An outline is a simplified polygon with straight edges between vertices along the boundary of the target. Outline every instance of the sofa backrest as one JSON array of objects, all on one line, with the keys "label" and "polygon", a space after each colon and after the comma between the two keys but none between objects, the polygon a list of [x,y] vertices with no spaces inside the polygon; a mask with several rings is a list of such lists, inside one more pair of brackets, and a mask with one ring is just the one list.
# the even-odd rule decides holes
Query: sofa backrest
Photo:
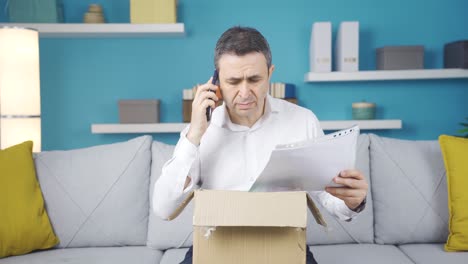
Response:
[{"label": "sofa backrest", "polygon": [[372,193],[374,202],[375,242],[381,244],[430,243],[440,243],[446,240],[448,233],[448,215],[447,190],[445,170],[438,141],[424,141],[404,140],[381,137],[374,135],[370,135],[370,161]]},{"label": "sofa backrest", "polygon": [[[358,220],[347,222],[338,220],[333,216],[329,215],[328,212],[317,203],[329,226],[327,230],[316,224],[309,211],[308,219],[307,238],[307,244],[324,244],[347,243],[373,243],[374,235],[373,231],[372,194],[369,192],[367,208],[360,216]],[[192,228],[193,202],[177,218],[172,221],[166,221],[162,220],[150,210],[147,245],[152,248],[162,250],[172,248],[192,246]],[[154,141],[152,145],[152,159],[151,172],[150,203],[152,195],[154,182],[159,178],[164,163],[172,157],[175,146]],[[359,136],[356,160],[356,167],[361,170],[369,182],[369,136],[364,134]]]},{"label": "sofa backrest", "polygon": [[150,171],[151,154],[150,150],[152,140],[151,136],[143,136],[124,142],[66,151],[45,151],[35,155],[35,162],[37,175],[43,194],[46,208],[55,232],[60,240],[59,248],[138,245],[145,245],[147,232],[149,203],[148,198],[148,190]]},{"label": "sofa backrest", "polygon": [[[149,220],[147,240],[147,246],[154,249],[165,250],[170,248],[187,247],[192,245],[192,227],[193,203],[190,203],[177,218],[171,221],[167,221],[163,220],[150,209],[149,215]],[[160,142],[154,141],[152,145],[152,153],[151,176],[150,192],[149,201],[152,208],[152,201],[153,189],[154,184],[161,174],[162,168],[165,162],[171,158],[175,147],[174,145],[170,145]]]}]

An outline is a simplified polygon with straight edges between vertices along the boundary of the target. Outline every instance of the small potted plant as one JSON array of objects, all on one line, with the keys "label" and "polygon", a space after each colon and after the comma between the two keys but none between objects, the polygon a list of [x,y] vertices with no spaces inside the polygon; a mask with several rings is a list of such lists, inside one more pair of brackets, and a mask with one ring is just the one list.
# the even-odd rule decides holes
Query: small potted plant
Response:
[{"label": "small potted plant", "polygon": [[[464,126],[464,128],[457,131],[457,133],[462,134],[461,136],[465,138],[468,138],[468,123],[462,123],[464,122],[460,123],[460,125]],[[466,119],[468,122],[468,117]]]}]

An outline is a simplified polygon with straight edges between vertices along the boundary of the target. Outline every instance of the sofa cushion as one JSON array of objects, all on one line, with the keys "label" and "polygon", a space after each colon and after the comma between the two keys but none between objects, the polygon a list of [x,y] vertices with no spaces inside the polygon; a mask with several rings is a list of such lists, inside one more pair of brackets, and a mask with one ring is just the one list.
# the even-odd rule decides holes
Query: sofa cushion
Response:
[{"label": "sofa cushion", "polygon": [[450,217],[449,228],[450,233],[445,246],[446,251],[468,251],[468,172],[468,139],[457,137],[442,135],[439,140],[443,155],[445,167],[447,172],[448,196],[448,204]]},{"label": "sofa cushion", "polygon": [[52,224],[60,240],[59,248],[103,246],[145,245],[147,231],[148,211],[149,206],[148,191],[151,156],[150,148],[152,140],[151,136],[143,136],[124,142],[66,151],[48,151],[37,154],[35,159],[38,177],[42,187],[47,208]]},{"label": "sofa cushion", "polygon": [[[149,220],[147,246],[156,249],[164,250],[171,248],[187,247],[192,245],[192,229],[193,203],[190,203],[177,218],[171,221],[162,220],[160,217],[155,214],[150,207],[150,216]],[[170,159],[176,146],[154,141],[152,145],[151,183],[150,186],[150,197],[152,197],[154,184],[161,174],[162,168],[166,161]],[[150,198],[151,207],[152,205],[152,198]]]},{"label": "sofa cushion", "polygon": [[448,252],[444,251],[444,244],[408,244],[404,245],[400,245],[399,247],[414,263],[429,264],[439,264],[443,263],[458,264],[464,264],[468,263],[468,252]]},{"label": "sofa cushion", "polygon": [[424,141],[404,140],[387,138],[371,135],[370,148],[371,181],[374,204],[375,242],[381,244],[432,243],[444,242],[448,234],[448,219],[447,196],[445,172],[439,145],[437,141]]},{"label": "sofa cushion", "polygon": [[55,246],[59,241],[54,233],[45,208],[40,186],[37,181],[32,151],[33,141],[27,141],[0,151],[0,258],[12,255],[17,255],[24,254],[39,249],[45,249]]},{"label": "sofa cushion", "polygon": [[307,241],[308,245],[325,244],[348,243],[373,243],[374,236],[373,229],[373,203],[370,180],[369,165],[369,136],[366,134],[362,134],[358,137],[356,159],[356,168],[360,170],[365,176],[369,186],[366,209],[357,216],[358,217],[350,222],[342,221],[331,215],[317,202],[316,203],[323,215],[329,227],[326,229],[316,223],[310,212],[308,212]]},{"label": "sofa cushion", "polygon": [[[396,263],[401,264],[410,264],[412,263],[397,247],[388,245],[362,244],[343,244],[339,245],[329,245],[311,246],[310,249],[318,263],[336,263],[359,264],[365,264],[367,263],[372,264],[376,263],[383,264],[392,264]],[[172,249],[165,251],[160,264],[173,264],[180,263],[184,258],[189,248],[182,248],[180,249]]]},{"label": "sofa cushion", "polygon": [[159,263],[162,257],[163,253],[157,250],[153,250],[143,246],[133,247],[116,247],[80,248],[56,249],[32,253],[27,255],[5,258],[7,259],[0,259],[0,264],[95,264],[155,264]]},{"label": "sofa cushion", "polygon": [[161,260],[160,264],[174,264],[181,263],[184,259],[186,254],[188,250],[188,248],[182,248],[178,249],[170,249],[164,252],[164,254]]},{"label": "sofa cushion", "polygon": [[312,246],[310,249],[318,263],[335,263],[358,264],[396,264],[394,263],[403,264],[409,264],[413,263],[408,257],[395,246],[389,245],[365,244],[342,244],[338,245],[330,245]]}]

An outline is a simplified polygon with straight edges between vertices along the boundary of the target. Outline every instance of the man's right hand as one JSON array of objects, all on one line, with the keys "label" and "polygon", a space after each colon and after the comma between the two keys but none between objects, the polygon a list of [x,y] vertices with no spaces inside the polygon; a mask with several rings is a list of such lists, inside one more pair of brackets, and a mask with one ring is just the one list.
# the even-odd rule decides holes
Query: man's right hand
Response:
[{"label": "man's right hand", "polygon": [[208,123],[206,115],[206,111],[207,107],[215,108],[215,104],[219,99],[215,93],[219,87],[211,83],[212,79],[211,77],[206,83],[197,87],[197,90],[193,101],[192,106],[191,122],[189,130],[186,136],[189,141],[195,145],[198,146],[200,143],[201,138],[206,131],[208,127]]}]

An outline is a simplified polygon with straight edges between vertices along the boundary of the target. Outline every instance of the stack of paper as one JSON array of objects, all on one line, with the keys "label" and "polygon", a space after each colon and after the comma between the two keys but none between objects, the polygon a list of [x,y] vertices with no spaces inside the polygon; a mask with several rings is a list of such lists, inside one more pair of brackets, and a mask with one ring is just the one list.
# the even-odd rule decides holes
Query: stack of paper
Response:
[{"label": "stack of paper", "polygon": [[294,190],[315,191],[320,191],[324,190],[326,186],[340,186],[332,182],[332,179],[338,175],[340,171],[347,169],[353,169],[355,165],[357,139],[360,131],[358,125],[353,127],[326,135],[322,137],[306,141],[283,145],[279,145],[274,149],[266,166],[250,190],[255,191]]}]

